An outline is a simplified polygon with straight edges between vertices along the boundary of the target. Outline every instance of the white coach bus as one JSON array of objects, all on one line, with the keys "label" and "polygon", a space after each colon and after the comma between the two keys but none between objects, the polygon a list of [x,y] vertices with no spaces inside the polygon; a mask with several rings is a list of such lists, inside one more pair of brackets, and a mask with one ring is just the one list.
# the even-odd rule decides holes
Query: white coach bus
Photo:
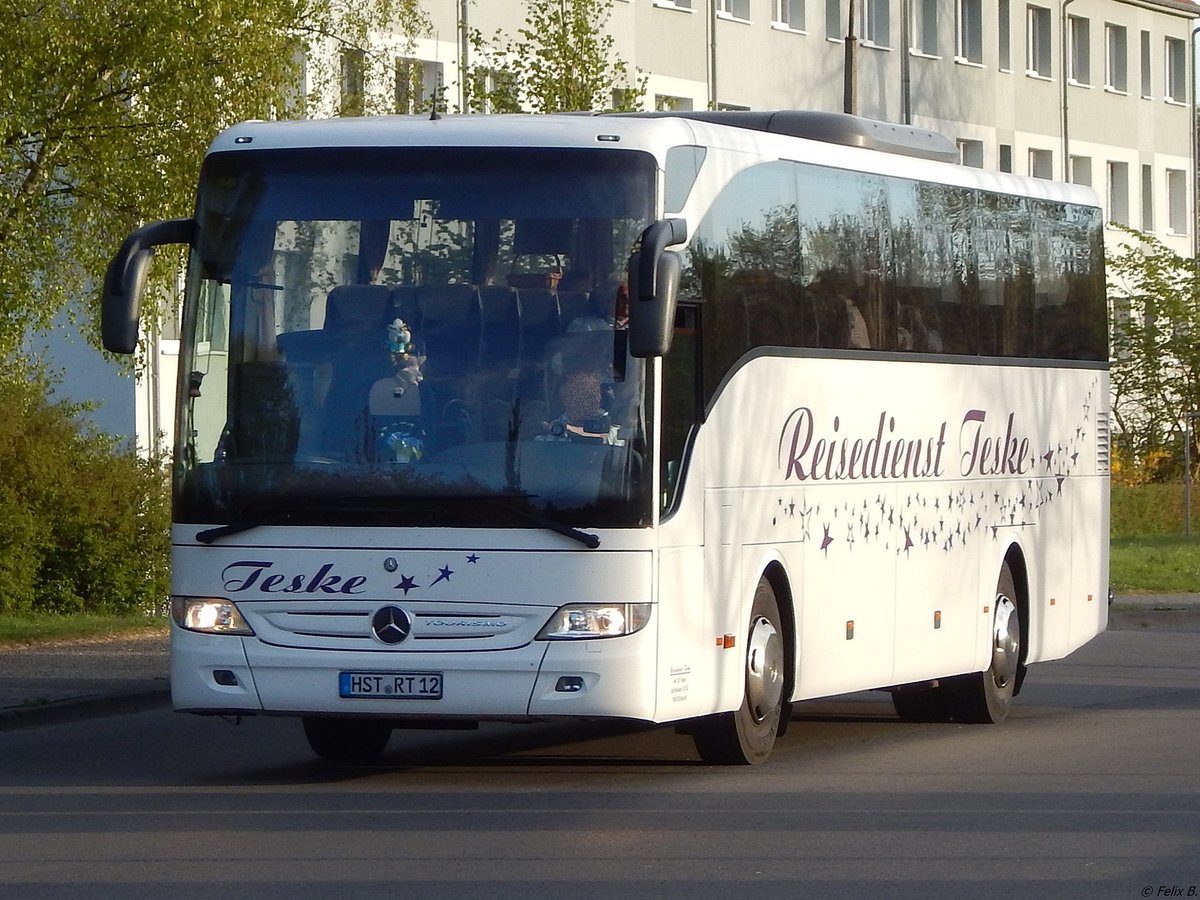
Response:
[{"label": "white coach bus", "polygon": [[301,716],[312,750],[329,760],[367,760],[382,752],[394,728],[604,717],[677,724],[712,763],[764,761],[798,701],[867,689],[889,690],[903,719],[1000,722],[1032,663],[1062,657],[1103,630],[1107,619],[1109,395],[1100,209],[1087,189],[956,166],[953,144],[932,133],[830,113],[718,113],[402,118],[238,124],[214,140],[203,167],[194,218],[149,224],[129,237],[107,272],[103,327],[109,350],[133,352],[147,261],[158,244],[189,245],[175,453],[171,683],[175,708],[199,714]]}]

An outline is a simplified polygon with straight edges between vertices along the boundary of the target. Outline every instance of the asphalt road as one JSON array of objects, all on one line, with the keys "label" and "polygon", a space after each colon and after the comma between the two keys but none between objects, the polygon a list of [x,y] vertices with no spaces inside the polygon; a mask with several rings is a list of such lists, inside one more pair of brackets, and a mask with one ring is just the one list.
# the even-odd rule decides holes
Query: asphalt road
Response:
[{"label": "asphalt road", "polygon": [[0,898],[483,897],[639,897],[1120,898],[1200,895],[1200,620],[1193,614],[1106,634],[1065,661],[1034,667],[1009,721],[1000,727],[902,724],[884,694],[867,694],[799,705],[797,720],[766,767],[721,770],[699,764],[688,739],[666,729],[487,726],[475,733],[397,733],[379,766],[331,769],[313,761],[293,720],[251,719],[238,724],[156,711],[0,733]]}]

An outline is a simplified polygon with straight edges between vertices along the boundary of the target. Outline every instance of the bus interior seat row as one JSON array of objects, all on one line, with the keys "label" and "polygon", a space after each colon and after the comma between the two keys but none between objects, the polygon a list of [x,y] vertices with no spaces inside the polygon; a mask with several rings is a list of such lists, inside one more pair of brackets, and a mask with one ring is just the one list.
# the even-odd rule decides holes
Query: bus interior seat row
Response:
[{"label": "bus interior seat row", "polygon": [[597,334],[573,333],[572,322],[605,320],[611,315],[612,293],[605,309],[599,309],[601,291],[592,292],[466,284],[395,286],[373,284],[336,286],[328,295],[322,329],[281,333],[276,340],[288,367],[295,403],[322,411],[304,418],[299,443],[302,451],[334,457],[359,459],[371,453],[376,429],[366,403],[373,384],[396,373],[386,345],[386,324],[399,317],[410,327],[416,355],[422,356],[419,413],[412,418],[436,445],[445,446],[472,439],[503,440],[508,436],[515,399],[520,401],[521,417],[516,427],[527,438],[556,413],[557,399],[547,382],[563,364],[563,356],[603,359],[612,366],[612,330]]}]

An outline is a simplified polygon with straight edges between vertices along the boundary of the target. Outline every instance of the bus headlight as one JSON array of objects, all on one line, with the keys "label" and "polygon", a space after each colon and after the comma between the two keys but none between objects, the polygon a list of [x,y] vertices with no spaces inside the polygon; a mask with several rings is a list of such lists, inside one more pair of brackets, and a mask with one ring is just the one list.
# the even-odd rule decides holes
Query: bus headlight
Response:
[{"label": "bus headlight", "polygon": [[538,634],[538,639],[549,640],[592,639],[614,637],[633,634],[645,627],[650,617],[651,603],[585,603],[567,605],[558,609]]},{"label": "bus headlight", "polygon": [[253,635],[253,631],[233,602],[226,599],[201,597],[173,596],[171,600],[172,618],[179,627],[187,630],[212,634]]}]

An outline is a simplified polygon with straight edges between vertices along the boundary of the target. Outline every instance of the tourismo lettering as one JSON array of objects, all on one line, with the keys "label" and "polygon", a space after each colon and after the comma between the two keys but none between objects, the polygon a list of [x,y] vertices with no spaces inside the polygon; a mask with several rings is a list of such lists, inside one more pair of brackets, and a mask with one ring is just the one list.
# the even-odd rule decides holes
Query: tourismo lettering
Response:
[{"label": "tourismo lettering", "polygon": [[944,450],[947,422],[942,422],[936,435],[917,437],[896,436],[896,419],[885,411],[880,413],[875,434],[870,437],[842,435],[840,417],[834,416],[830,432],[819,435],[815,416],[809,407],[799,407],[788,416],[781,432],[779,444],[779,464],[785,471],[785,480],[794,477],[800,481],[872,480],[940,477],[943,473],[942,455]]},{"label": "tourismo lettering", "polygon": [[311,574],[296,574],[292,575],[280,573],[264,574],[275,565],[269,561],[238,561],[225,567],[221,573],[225,590],[232,593],[245,592],[256,585],[261,593],[317,593],[347,595],[360,594],[367,579],[363,576],[344,577],[333,573],[333,564],[326,563]]},{"label": "tourismo lettering", "polygon": [[961,456],[961,469],[963,476],[980,475],[1021,475],[1032,469],[1034,462],[1028,437],[1016,437],[1015,432],[1015,413],[1009,413],[1003,438],[996,434],[987,434],[984,427],[987,420],[987,412],[973,408],[964,415],[960,428],[960,447],[965,448]]}]

